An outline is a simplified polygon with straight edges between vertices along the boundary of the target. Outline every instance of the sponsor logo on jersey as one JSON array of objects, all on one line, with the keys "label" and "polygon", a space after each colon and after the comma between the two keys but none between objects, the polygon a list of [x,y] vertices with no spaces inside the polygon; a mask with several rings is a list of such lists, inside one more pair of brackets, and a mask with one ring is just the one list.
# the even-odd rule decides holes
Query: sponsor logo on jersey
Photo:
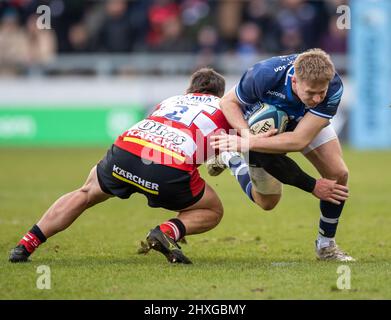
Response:
[{"label": "sponsor logo on jersey", "polygon": [[219,107],[220,98],[209,95],[185,94],[187,95],[175,96],[167,99],[158,105],[149,117],[139,122],[126,131],[118,138],[118,142],[124,149],[136,154],[142,158],[167,165],[175,165],[176,167],[189,169],[188,164],[192,165],[201,164],[212,155],[216,152],[211,148],[209,142],[210,134],[219,129],[228,129],[229,127]]},{"label": "sponsor logo on jersey", "polygon": [[175,132],[170,126],[170,128],[163,124],[152,120],[147,119],[141,122],[137,125],[138,129],[143,130],[143,131],[165,139],[169,141],[172,141],[174,144],[179,145],[183,144],[187,139],[180,131]]},{"label": "sponsor logo on jersey", "polygon": [[128,130],[124,138],[124,141],[135,141],[127,139],[127,137],[132,137],[141,139],[147,141],[151,142],[157,145],[181,155],[185,154],[190,157],[193,155],[196,149],[196,145],[190,135],[192,133],[187,134],[184,130],[180,130],[150,119],[146,119],[138,123]]},{"label": "sponsor logo on jersey", "polygon": [[271,95],[278,97],[282,99],[286,99],[286,95],[280,92],[270,90],[266,92],[266,94]]},{"label": "sponsor logo on jersey", "polygon": [[297,56],[296,54],[294,55],[286,55],[278,56],[278,57],[282,62],[287,61],[295,60]]},{"label": "sponsor logo on jersey", "polygon": [[288,67],[294,63],[294,60],[289,61],[288,63],[274,68],[274,70],[276,73],[282,71],[286,70]]}]

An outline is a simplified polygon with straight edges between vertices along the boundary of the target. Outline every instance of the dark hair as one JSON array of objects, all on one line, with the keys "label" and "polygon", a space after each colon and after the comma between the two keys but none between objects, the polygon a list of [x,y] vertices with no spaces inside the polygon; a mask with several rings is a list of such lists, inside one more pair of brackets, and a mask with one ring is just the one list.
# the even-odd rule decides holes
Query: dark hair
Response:
[{"label": "dark hair", "polygon": [[186,91],[186,93],[202,93],[214,95],[220,97],[224,96],[225,86],[225,81],[224,77],[215,71],[211,68],[201,68],[192,74],[189,87]]}]

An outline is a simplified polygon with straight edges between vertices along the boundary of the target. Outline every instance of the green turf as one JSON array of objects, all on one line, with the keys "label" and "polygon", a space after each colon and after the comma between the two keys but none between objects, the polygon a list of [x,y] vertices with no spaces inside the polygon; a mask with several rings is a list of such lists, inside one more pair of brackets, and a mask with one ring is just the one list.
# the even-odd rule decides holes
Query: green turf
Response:
[{"label": "green turf", "polygon": [[[317,233],[319,214],[318,201],[310,195],[291,187],[285,187],[283,200],[273,212],[266,213],[248,201],[228,171],[219,178],[206,178],[220,195],[225,207],[225,216],[217,228],[205,234],[188,237],[188,244],[183,246],[184,251],[193,261],[194,265],[170,265],[159,253],[151,252],[145,256],[135,254],[139,243],[150,228],[173,216],[168,211],[148,208],[142,195],[127,201],[113,199],[86,212],[67,230],[50,239],[32,257],[33,263],[15,265],[8,262],[8,252],[28,229],[35,223],[50,204],[61,195],[81,185],[90,169],[104,154],[103,149],[0,149],[0,299],[391,299],[391,222],[389,193],[391,189],[391,152],[359,152],[345,149],[345,158],[351,173],[350,184],[351,196],[340,222],[337,240],[341,247],[357,258],[358,262],[351,264],[351,290],[338,290],[336,286],[338,263],[316,262],[314,254],[314,240]],[[40,290],[36,288],[37,268],[42,264],[51,268],[51,290]],[[305,169],[315,173],[300,154],[297,158]]]}]

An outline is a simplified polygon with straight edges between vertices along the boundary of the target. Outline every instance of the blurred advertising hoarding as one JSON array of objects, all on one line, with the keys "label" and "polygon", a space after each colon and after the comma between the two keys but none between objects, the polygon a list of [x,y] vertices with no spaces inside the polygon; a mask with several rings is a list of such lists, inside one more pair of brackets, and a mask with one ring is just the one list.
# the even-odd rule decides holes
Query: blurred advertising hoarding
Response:
[{"label": "blurred advertising hoarding", "polygon": [[391,62],[391,0],[351,0],[350,4],[352,16],[350,35],[350,77],[352,81],[353,93],[353,98],[350,119],[350,130],[349,139],[353,147],[360,149],[384,149],[391,148]]}]

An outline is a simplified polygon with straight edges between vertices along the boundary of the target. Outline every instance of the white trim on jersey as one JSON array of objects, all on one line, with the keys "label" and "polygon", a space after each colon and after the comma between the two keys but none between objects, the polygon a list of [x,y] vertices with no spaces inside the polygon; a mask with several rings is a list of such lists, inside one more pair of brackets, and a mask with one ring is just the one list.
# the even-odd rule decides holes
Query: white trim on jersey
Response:
[{"label": "white trim on jersey", "polygon": [[290,74],[290,73],[292,69],[293,68],[294,68],[293,64],[288,70],[286,75],[285,82],[285,86],[287,85],[288,79],[288,78],[293,76],[293,74]]},{"label": "white trim on jersey", "polygon": [[248,103],[243,100],[240,96],[238,92],[238,85],[236,85],[235,90],[236,95],[238,99],[242,104],[247,105],[251,105],[251,103]]},{"label": "white trim on jersey", "polygon": [[315,111],[311,109],[309,109],[309,113],[310,112],[316,115],[321,117],[330,119],[334,117],[329,115],[328,115]]}]

